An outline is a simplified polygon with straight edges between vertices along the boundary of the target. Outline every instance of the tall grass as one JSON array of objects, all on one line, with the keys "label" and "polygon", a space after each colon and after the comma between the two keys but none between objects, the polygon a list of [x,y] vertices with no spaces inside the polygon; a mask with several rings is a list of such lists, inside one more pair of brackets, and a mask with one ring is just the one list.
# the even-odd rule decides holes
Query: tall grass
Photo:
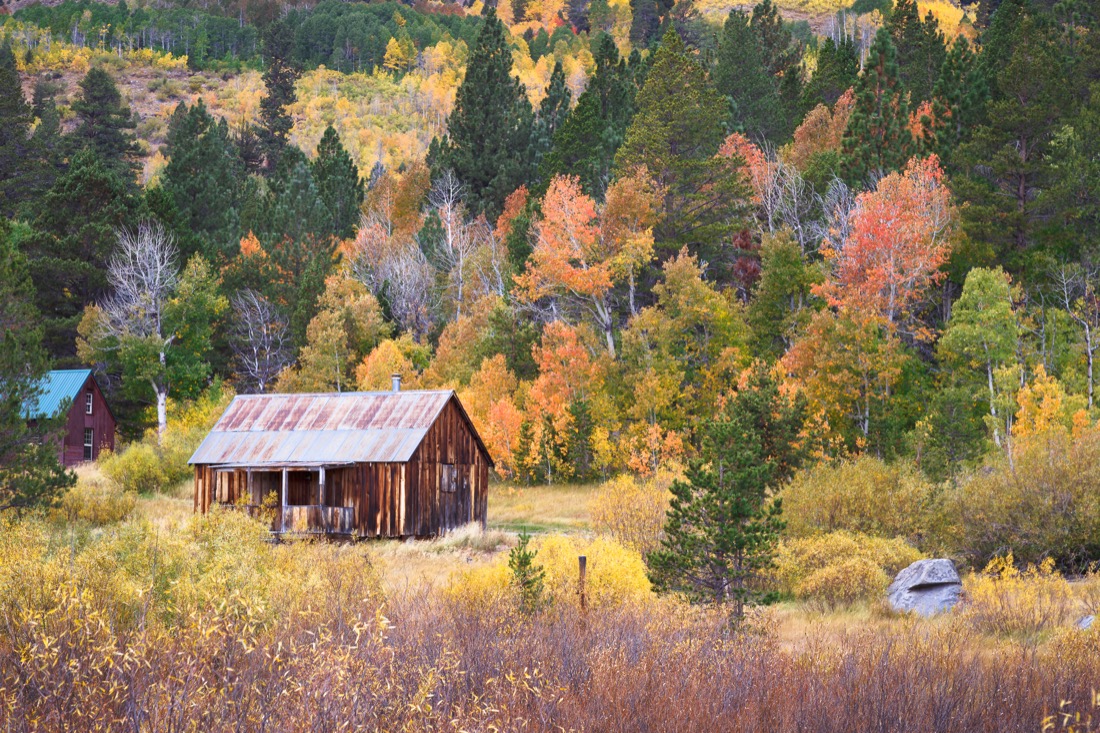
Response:
[{"label": "tall grass", "polygon": [[1100,676],[1100,633],[1061,630],[1040,645],[982,636],[965,622],[899,620],[838,639],[823,639],[793,647],[781,645],[764,616],[751,633],[736,633],[716,614],[649,596],[602,604],[585,614],[572,602],[560,601],[529,615],[507,594],[472,596],[458,582],[445,593],[426,585],[386,596],[370,560],[370,546],[271,545],[257,524],[231,512],[216,512],[170,529],[134,520],[80,539],[52,534],[45,523],[6,521],[0,532],[0,730],[281,731],[384,730],[799,731],[1035,731],[1062,699],[1085,702]]}]

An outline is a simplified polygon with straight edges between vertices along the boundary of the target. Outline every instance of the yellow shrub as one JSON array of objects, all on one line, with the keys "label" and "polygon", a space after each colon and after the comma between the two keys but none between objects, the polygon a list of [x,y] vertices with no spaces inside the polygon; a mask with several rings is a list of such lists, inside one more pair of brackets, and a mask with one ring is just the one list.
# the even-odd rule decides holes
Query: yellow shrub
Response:
[{"label": "yellow shrub", "polygon": [[124,490],[114,482],[97,478],[81,479],[62,498],[60,512],[69,522],[82,521],[99,526],[118,522],[128,517],[136,506],[136,496],[133,492]]},{"label": "yellow shrub", "polygon": [[[553,604],[578,604],[578,556],[586,555],[586,598],[589,608],[604,608],[630,602],[644,601],[650,597],[651,588],[640,554],[610,539],[598,538],[591,540],[558,534],[535,538],[530,547],[536,551],[535,563],[545,571],[544,584],[547,600]],[[517,601],[507,554],[503,552],[495,561],[488,565],[456,573],[444,591],[449,600],[474,607],[486,608],[503,601]]]},{"label": "yellow shrub", "polygon": [[888,464],[869,455],[854,460],[820,464],[797,475],[790,485],[782,491],[784,518],[787,523],[786,535],[790,537],[806,537],[817,533],[843,530],[884,537],[904,537],[914,541],[926,531],[933,487],[915,468],[902,464]]},{"label": "yellow shrub", "polygon": [[555,603],[578,603],[578,556],[586,555],[586,597],[590,608],[613,606],[629,602],[646,600],[650,596],[651,588],[643,560],[638,553],[609,538],[584,539],[555,533],[541,538],[532,543],[537,552],[536,560],[546,571],[545,583],[548,594]]},{"label": "yellow shrub", "polygon": [[798,599],[829,607],[847,605],[862,600],[869,600],[884,592],[892,578],[902,569],[923,557],[921,553],[901,539],[885,539],[841,531],[818,536],[784,541],[780,546],[776,559],[775,578],[781,591]]},{"label": "yellow shrub", "polygon": [[100,457],[100,466],[103,473],[127,492],[150,493],[165,487],[171,483],[163,467],[160,455],[154,445],[142,441],[127,446],[119,453],[106,453]]},{"label": "yellow shrub", "polygon": [[1011,550],[1018,562],[1037,563],[1052,556],[1057,563],[1071,565],[1090,555],[1088,549],[1100,546],[1100,493],[1095,489],[1100,482],[1100,427],[1086,428],[1073,435],[1060,426],[1015,441],[1012,466],[1001,456],[991,458],[983,468],[948,492],[944,499],[943,514],[944,520],[942,544],[968,556],[974,565],[980,567],[1005,550]]},{"label": "yellow shrub", "polygon": [[1056,570],[1053,558],[1048,558],[1037,565],[1031,564],[1021,571],[1015,564],[1013,555],[1009,553],[1003,557],[997,557],[990,561],[982,573],[969,576],[964,581],[964,590],[967,600],[966,619],[977,629],[988,633],[1029,636],[1052,628],[1066,621],[1071,608],[1071,589],[1064,577]]},{"label": "yellow shrub", "polygon": [[124,490],[139,493],[148,493],[167,490],[190,477],[192,473],[187,461],[225,409],[233,395],[232,391],[220,387],[208,391],[194,402],[181,404],[169,402],[169,418],[166,433],[159,442],[156,430],[150,430],[141,441],[129,444],[120,453],[103,455],[100,460],[100,467],[104,474],[119,484]]},{"label": "yellow shrub", "polygon": [[632,548],[643,555],[657,548],[660,541],[671,497],[669,488],[676,475],[661,471],[654,478],[638,479],[624,474],[601,485],[591,506],[592,522],[596,530],[610,536],[622,545]]},{"label": "yellow shrub", "polygon": [[506,560],[495,562],[456,573],[444,589],[444,597],[453,603],[472,608],[487,608],[504,601],[515,602],[518,597],[511,582],[512,575]]}]

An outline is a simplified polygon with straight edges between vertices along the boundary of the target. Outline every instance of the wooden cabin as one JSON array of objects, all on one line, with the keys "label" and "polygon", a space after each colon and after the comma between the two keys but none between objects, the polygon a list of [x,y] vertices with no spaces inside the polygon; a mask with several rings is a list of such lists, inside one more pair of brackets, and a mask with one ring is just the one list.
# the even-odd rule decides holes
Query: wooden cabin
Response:
[{"label": "wooden cabin", "polygon": [[114,450],[115,442],[116,420],[90,369],[51,370],[41,381],[36,399],[24,407],[24,418],[31,423],[58,416],[63,410],[66,414],[65,427],[58,446],[59,460],[64,467],[71,467],[96,460],[102,450]]},{"label": "wooden cabin", "polygon": [[213,504],[243,505],[256,515],[265,510],[274,512],[272,529],[276,534],[398,538],[436,536],[473,521],[485,526],[489,472],[494,463],[454,391],[400,391],[397,377],[392,392],[244,395],[236,397],[189,461],[195,469],[194,511],[206,513]]}]

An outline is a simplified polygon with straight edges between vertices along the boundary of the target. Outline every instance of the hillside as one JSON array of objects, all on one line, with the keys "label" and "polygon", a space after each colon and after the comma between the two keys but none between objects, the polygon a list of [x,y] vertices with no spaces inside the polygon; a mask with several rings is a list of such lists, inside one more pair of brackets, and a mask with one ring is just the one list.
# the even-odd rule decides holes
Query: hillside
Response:
[{"label": "hillside", "polygon": [[[21,8],[0,25],[0,534],[0,726],[45,730],[119,719],[134,729],[621,730],[666,729],[956,731],[1080,730],[1100,658],[1100,409],[1096,397],[1100,318],[1100,85],[1100,16],[1062,3],[858,3],[852,12],[762,2],[742,10],[674,0],[502,0],[495,8],[430,2],[132,6],[69,0]],[[52,370],[78,367],[92,401],[62,399],[53,418],[35,409]],[[252,418],[224,421],[207,444],[245,446],[188,463],[231,402]],[[906,604],[931,586],[944,597],[933,612]]]}]

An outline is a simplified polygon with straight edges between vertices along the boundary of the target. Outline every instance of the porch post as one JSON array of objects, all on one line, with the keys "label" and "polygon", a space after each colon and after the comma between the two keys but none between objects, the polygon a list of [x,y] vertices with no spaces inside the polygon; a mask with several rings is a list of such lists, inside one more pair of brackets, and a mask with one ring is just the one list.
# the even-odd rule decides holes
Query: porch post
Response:
[{"label": "porch post", "polygon": [[288,469],[284,467],[282,470],[281,502],[280,521],[281,526],[280,528],[281,532],[286,532],[286,519],[285,515],[287,506],[288,496]]},{"label": "porch post", "polygon": [[253,479],[253,472],[251,468],[247,468],[247,476],[248,504],[252,504],[254,502]]},{"label": "porch post", "polygon": [[325,469],[322,465],[319,469],[319,510],[321,517],[322,526],[327,534],[330,530],[325,512],[325,486],[326,474]]}]

